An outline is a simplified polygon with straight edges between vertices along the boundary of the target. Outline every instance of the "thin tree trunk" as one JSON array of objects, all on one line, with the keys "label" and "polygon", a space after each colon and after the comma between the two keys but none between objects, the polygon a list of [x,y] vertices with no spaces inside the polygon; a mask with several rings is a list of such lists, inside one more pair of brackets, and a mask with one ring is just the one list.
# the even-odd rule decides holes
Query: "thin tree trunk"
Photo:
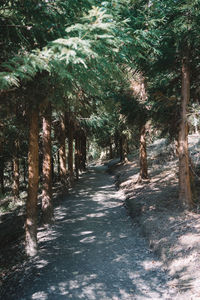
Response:
[{"label": "thin tree trunk", "polygon": [[4,180],[4,166],[5,168],[4,159],[4,146],[3,148],[4,142],[4,136],[3,138],[4,132],[4,127],[3,123],[0,123],[0,133],[1,131],[0,138],[0,194],[4,194],[5,193]]},{"label": "thin tree trunk", "polygon": [[120,162],[123,162],[124,160],[123,145],[123,138],[124,137],[120,136],[119,141],[119,148]]},{"label": "thin tree trunk", "polygon": [[84,172],[86,170],[87,158],[87,138],[85,134],[84,135],[82,143],[82,147],[83,161],[83,168]]},{"label": "thin tree trunk", "polygon": [[129,143],[127,138],[126,140],[126,149],[127,155],[130,154]]},{"label": "thin tree trunk", "polygon": [[[19,146],[20,140],[19,142],[18,134],[15,135],[17,135],[14,141],[13,148],[13,195],[15,200],[17,200],[19,197],[19,191],[20,177],[19,170],[20,172],[19,163]],[[18,103],[16,102],[14,106],[15,113],[16,119],[16,125],[18,129],[19,124],[20,116]]]},{"label": "thin tree trunk", "polygon": [[75,167],[76,179],[80,178],[79,177],[80,161],[80,141],[79,136],[80,135],[76,134],[75,139]]},{"label": "thin tree trunk", "polygon": [[128,158],[127,147],[127,138],[128,137],[124,136],[123,141],[123,146],[124,158],[124,162],[128,162]]},{"label": "thin tree trunk", "polygon": [[118,132],[115,132],[114,142],[115,144],[115,154],[117,157],[120,156],[120,140]]},{"label": "thin tree trunk", "polygon": [[66,143],[65,145],[66,137],[65,116],[63,113],[60,117],[60,121],[59,134],[59,161],[60,179],[64,190],[67,190],[68,186],[67,185],[67,176],[66,159]]},{"label": "thin tree trunk", "polygon": [[110,159],[113,159],[113,153],[112,144],[112,140],[110,139],[109,149],[109,153]]},{"label": "thin tree trunk", "polygon": [[69,125],[68,142],[68,167],[70,179],[70,184],[74,183],[73,182],[73,175],[74,177],[73,170],[73,140],[74,136],[73,129],[73,125],[71,121]]},{"label": "thin tree trunk", "polygon": [[182,204],[184,208],[189,208],[193,206],[192,195],[190,181],[189,163],[188,146],[188,133],[187,112],[187,108],[189,103],[190,95],[190,83],[189,60],[189,51],[188,48],[182,60],[182,72],[181,103],[180,123],[178,139],[178,144],[179,166],[179,199]]},{"label": "thin tree trunk", "polygon": [[61,174],[60,167],[60,157],[59,152],[60,152],[58,148],[57,155],[57,173],[59,178]]},{"label": "thin tree trunk", "polygon": [[3,194],[5,193],[4,180],[4,164],[3,149],[3,143],[0,142],[0,193]]},{"label": "thin tree trunk", "polygon": [[128,159],[127,158],[126,143],[126,137],[123,133],[120,138],[119,144],[120,150],[120,161],[123,162],[127,162]]},{"label": "thin tree trunk", "polygon": [[87,152],[87,144],[86,146],[87,142],[86,137],[84,130],[81,130],[80,135],[80,167],[81,171],[85,171],[86,169]]},{"label": "thin tree trunk", "polygon": [[25,248],[27,256],[33,256],[37,254],[37,200],[38,192],[39,170],[39,137],[38,114],[39,116],[38,110],[34,109],[35,110],[30,111],[30,116],[29,139],[28,163],[28,195],[26,209],[26,214],[25,237]]},{"label": "thin tree trunk", "polygon": [[145,125],[141,127],[140,134],[140,147],[139,152],[140,168],[140,172],[138,182],[142,181],[144,179],[148,179],[148,170],[147,159],[146,142],[146,127]]},{"label": "thin tree trunk", "polygon": [[26,175],[27,177],[27,170],[26,159],[24,156],[22,162],[23,160],[23,180],[26,185],[27,180]]},{"label": "thin tree trunk", "polygon": [[13,166],[13,195],[15,200],[17,200],[19,197],[19,175],[20,177],[19,170],[19,142],[17,139],[14,144],[14,149]]},{"label": "thin tree trunk", "polygon": [[52,159],[51,138],[51,106],[49,103],[46,108],[43,112],[43,165],[43,178],[42,199],[42,219],[44,224],[48,224],[52,223],[53,219],[53,214],[52,193]]},{"label": "thin tree trunk", "polygon": [[52,181],[53,183],[55,179],[54,168],[54,159],[53,154],[51,158],[53,159],[51,159],[51,163],[52,177]]}]

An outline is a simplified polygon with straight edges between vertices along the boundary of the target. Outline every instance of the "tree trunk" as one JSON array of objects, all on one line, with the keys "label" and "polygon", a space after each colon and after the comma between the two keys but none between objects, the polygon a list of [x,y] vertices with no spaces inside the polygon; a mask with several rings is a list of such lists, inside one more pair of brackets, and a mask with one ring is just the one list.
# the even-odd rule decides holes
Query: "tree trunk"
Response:
[{"label": "tree trunk", "polygon": [[23,181],[25,185],[27,182],[27,170],[26,159],[24,156],[22,160],[23,168]]},{"label": "tree trunk", "polygon": [[19,142],[17,139],[14,144],[14,149],[13,166],[13,195],[15,200],[17,200],[19,197],[19,175],[20,177],[19,170]]},{"label": "tree trunk", "polygon": [[38,116],[39,114],[37,109],[30,111],[30,116],[29,139],[28,162],[28,195],[26,209],[25,241],[26,254],[29,256],[33,256],[37,254],[37,198],[38,192],[39,170],[39,135]]},{"label": "tree trunk", "polygon": [[0,123],[0,133],[1,131],[0,138],[0,194],[4,194],[5,193],[4,180],[4,166],[5,168],[4,159],[4,146],[3,148],[4,143],[4,139],[3,134],[4,136],[4,127],[3,123]]},{"label": "tree trunk", "polygon": [[112,144],[112,140],[110,140],[109,149],[109,158],[112,159],[113,159],[113,153]]},{"label": "tree trunk", "polygon": [[79,177],[80,163],[80,138],[78,134],[76,134],[75,139],[75,167],[76,179],[80,178]]},{"label": "tree trunk", "polygon": [[85,171],[86,169],[87,151],[87,141],[86,136],[84,130],[81,130],[80,135],[80,169],[81,171]]},{"label": "tree trunk", "polygon": [[124,137],[120,136],[119,141],[119,148],[120,162],[123,162],[124,160],[123,144],[123,138]]},{"label": "tree trunk", "polygon": [[145,125],[141,127],[140,134],[140,145],[139,154],[140,168],[140,172],[138,182],[142,181],[144,179],[148,179],[148,170],[147,159],[146,142],[146,127]]},{"label": "tree trunk", "polygon": [[54,158],[52,154],[51,160],[51,164],[52,176],[52,182],[56,181],[55,180],[54,166]]},{"label": "tree trunk", "polygon": [[66,190],[68,189],[67,182],[67,177],[66,158],[66,144],[65,146],[66,138],[65,115],[66,114],[62,114],[60,117],[60,124],[58,136],[59,136],[59,157],[58,155],[59,161],[60,179],[64,190]]},{"label": "tree trunk", "polygon": [[127,138],[128,137],[124,136],[123,141],[123,146],[124,158],[124,162],[128,162],[128,158],[127,145]]},{"label": "tree trunk", "polygon": [[126,140],[126,149],[127,155],[130,154],[129,143],[127,138]]},{"label": "tree trunk", "polygon": [[178,139],[178,144],[179,166],[179,199],[182,204],[184,208],[191,208],[193,205],[191,188],[190,181],[189,163],[188,146],[188,133],[187,112],[187,108],[189,103],[190,95],[190,83],[189,60],[189,51],[187,50],[184,55],[182,61],[182,75],[181,98],[181,104],[180,123]]},{"label": "tree trunk", "polygon": [[44,224],[48,224],[52,223],[53,219],[53,214],[52,193],[52,159],[51,138],[51,106],[49,103],[46,108],[43,112],[43,164],[42,168],[43,178],[42,199],[42,219]]},{"label": "tree trunk", "polygon": [[73,129],[73,125],[71,121],[69,125],[68,142],[68,167],[70,179],[70,184],[74,183],[73,182],[73,175],[74,177],[73,172],[73,140],[74,136]]},{"label": "tree trunk", "polygon": [[61,177],[60,163],[60,157],[59,153],[60,151],[60,147],[57,152],[57,172],[58,178]]},{"label": "tree trunk", "polygon": [[84,172],[86,170],[87,162],[87,138],[85,134],[84,136],[82,146],[83,160],[83,168]]},{"label": "tree trunk", "polygon": [[120,161],[123,162],[127,162],[128,158],[127,160],[127,156],[126,141],[126,136],[123,134],[122,134],[119,141],[120,153]]},{"label": "tree trunk", "polygon": [[3,145],[0,141],[0,193],[3,194],[5,193],[4,180],[4,164],[3,149]]}]

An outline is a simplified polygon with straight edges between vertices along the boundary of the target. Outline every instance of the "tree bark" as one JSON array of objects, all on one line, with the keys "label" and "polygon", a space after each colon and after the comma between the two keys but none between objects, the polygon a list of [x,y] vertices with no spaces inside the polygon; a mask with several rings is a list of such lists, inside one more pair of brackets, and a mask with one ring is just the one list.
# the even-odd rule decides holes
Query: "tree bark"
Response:
[{"label": "tree bark", "polygon": [[60,163],[60,156],[59,152],[61,151],[59,151],[60,147],[57,152],[57,173],[58,177],[61,177]]},{"label": "tree bark", "polygon": [[19,170],[19,141],[17,140],[15,140],[14,145],[14,149],[13,166],[13,195],[15,200],[17,200],[19,197],[19,175],[20,177]]},{"label": "tree bark", "polygon": [[4,194],[5,193],[4,180],[4,164],[3,149],[3,143],[0,142],[0,190],[1,194]]},{"label": "tree bark", "polygon": [[181,98],[181,103],[180,122],[178,138],[178,144],[179,166],[179,199],[184,208],[191,208],[193,205],[191,188],[190,181],[189,163],[188,146],[188,131],[187,112],[187,108],[189,103],[190,95],[190,82],[189,59],[189,50],[188,48],[183,56],[182,63],[182,75]]},{"label": "tree bark", "polygon": [[87,141],[86,136],[84,130],[81,130],[80,135],[80,169],[81,171],[85,171],[86,169],[87,151]]},{"label": "tree bark", "polygon": [[75,167],[76,179],[80,178],[79,177],[80,163],[80,138],[78,134],[76,134],[75,139]]},{"label": "tree bark", "polygon": [[142,181],[144,179],[148,179],[148,170],[147,159],[146,142],[146,127],[147,126],[143,125],[140,131],[140,143],[139,154],[140,168],[140,172],[138,182]]},{"label": "tree bark", "polygon": [[128,158],[127,145],[127,138],[125,135],[123,141],[123,146],[124,158],[124,162],[128,162]]},{"label": "tree bark", "polygon": [[120,162],[123,162],[124,160],[123,144],[123,138],[124,137],[120,136],[119,141],[119,148]]},{"label": "tree bark", "polygon": [[23,166],[23,181],[25,185],[27,182],[27,170],[26,159],[24,156],[22,160]]},{"label": "tree bark", "polygon": [[52,176],[52,182],[56,181],[55,180],[54,166],[54,159],[53,154],[51,158],[51,162]]},{"label": "tree bark", "polygon": [[47,103],[47,107],[45,109],[44,108],[42,122],[43,120],[43,164],[42,169],[43,177],[42,198],[42,220],[44,224],[51,224],[53,220],[53,214],[52,193],[52,159],[51,138],[51,105]]},{"label": "tree bark", "polygon": [[68,142],[68,167],[70,180],[70,184],[74,183],[73,182],[73,175],[74,177],[73,170],[73,142],[74,134],[73,125],[71,121],[69,124]]},{"label": "tree bark", "polygon": [[119,141],[120,157],[120,161],[123,162],[127,162],[128,158],[127,160],[127,156],[126,141],[126,136],[123,134],[122,134]]},{"label": "tree bark", "polygon": [[126,149],[127,155],[130,154],[129,143],[127,138],[126,140]]},{"label": "tree bark", "polygon": [[38,192],[39,170],[39,135],[38,116],[39,114],[37,109],[30,110],[30,116],[29,139],[28,162],[28,195],[26,209],[26,213],[25,236],[25,248],[27,256],[33,256],[37,254],[37,200]]},{"label": "tree bark", "polygon": [[66,138],[65,115],[66,114],[62,114],[60,117],[60,123],[58,137],[59,135],[59,153],[58,157],[59,159],[59,163],[60,179],[64,190],[67,190],[68,186],[67,185],[67,177],[66,158],[66,144],[65,146]]},{"label": "tree bark", "polygon": [[110,138],[109,151],[109,158],[112,159],[113,159],[113,152],[112,145],[112,141]]},{"label": "tree bark", "polygon": [[3,194],[5,193],[4,180],[4,168],[5,166],[4,161],[4,146],[3,148],[4,142],[4,127],[3,123],[0,122],[0,193]]},{"label": "tree bark", "polygon": [[115,139],[114,137],[115,147],[115,154],[117,157],[120,156],[120,141],[119,134],[117,133],[115,133]]}]

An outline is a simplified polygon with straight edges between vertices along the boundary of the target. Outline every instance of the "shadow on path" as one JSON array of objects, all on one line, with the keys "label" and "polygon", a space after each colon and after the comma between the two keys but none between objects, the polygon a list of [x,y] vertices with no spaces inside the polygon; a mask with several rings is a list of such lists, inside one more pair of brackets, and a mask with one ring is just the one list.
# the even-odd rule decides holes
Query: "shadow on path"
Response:
[{"label": "shadow on path", "polygon": [[138,229],[131,222],[123,206],[123,196],[120,191],[116,191],[113,182],[113,178],[105,172],[106,167],[95,167],[85,174],[68,197],[55,210],[56,223],[49,229],[43,228],[39,229],[38,237],[40,250],[39,256],[35,260],[35,270],[31,280],[27,280],[23,291],[13,299],[38,299],[42,300],[51,299],[71,299],[76,300],[81,299],[98,300],[110,299],[114,300],[135,299],[175,299],[174,291],[169,288],[167,274],[162,270],[162,266],[149,250],[143,238],[140,237]]}]

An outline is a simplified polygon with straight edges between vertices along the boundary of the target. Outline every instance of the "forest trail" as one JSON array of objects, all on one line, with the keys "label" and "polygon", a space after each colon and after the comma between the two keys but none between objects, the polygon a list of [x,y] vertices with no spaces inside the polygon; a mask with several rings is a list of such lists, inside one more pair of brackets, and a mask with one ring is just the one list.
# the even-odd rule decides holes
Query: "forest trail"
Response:
[{"label": "forest trail", "polygon": [[75,300],[82,299],[94,300],[101,299],[121,300],[146,299],[180,299],[174,289],[170,287],[168,275],[162,269],[162,265],[149,250],[145,241],[139,234],[138,230],[127,215],[123,203],[123,195],[121,191],[116,191],[113,182],[113,178],[106,172],[106,166],[99,166],[90,169],[88,173],[84,175],[67,198],[55,210],[55,224],[49,229],[40,228],[38,233],[40,252],[34,262],[35,266],[34,274],[25,284],[19,295],[15,295],[13,299],[27,300],[36,299],[44,300],[49,299],[71,299]]}]

